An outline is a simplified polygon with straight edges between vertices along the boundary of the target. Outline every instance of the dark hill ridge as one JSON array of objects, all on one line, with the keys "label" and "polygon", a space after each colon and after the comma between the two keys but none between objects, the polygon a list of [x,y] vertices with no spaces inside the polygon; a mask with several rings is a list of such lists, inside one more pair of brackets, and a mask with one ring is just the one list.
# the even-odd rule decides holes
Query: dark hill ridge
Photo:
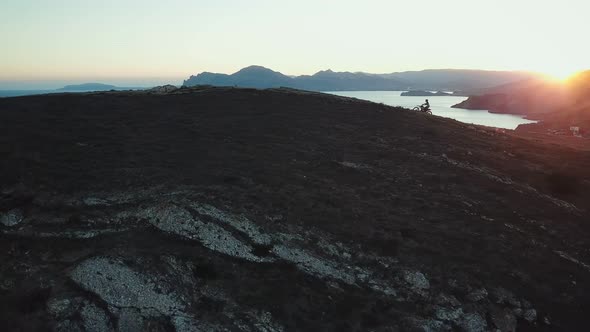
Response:
[{"label": "dark hill ridge", "polygon": [[207,85],[222,86],[231,86],[261,88],[286,87],[317,91],[337,91],[346,90],[359,91],[363,90],[378,91],[405,90],[409,89],[416,90],[466,90],[481,89],[532,78],[539,75],[523,72],[506,72],[475,70],[430,70],[384,74],[371,74],[360,72],[336,72],[329,70],[321,71],[313,75],[306,75],[291,77],[261,66],[250,66],[230,75],[205,72],[191,77],[183,82],[185,86]]},{"label": "dark hill ridge", "polygon": [[0,322],[4,330],[56,330],[189,331],[200,330],[271,331],[318,330],[433,331],[542,330],[571,331],[585,329],[590,301],[589,233],[590,154],[554,145],[543,145],[496,131],[410,111],[342,97],[284,89],[263,90],[222,88],[175,89],[172,93],[114,92],[37,96],[0,99],[0,239]]}]

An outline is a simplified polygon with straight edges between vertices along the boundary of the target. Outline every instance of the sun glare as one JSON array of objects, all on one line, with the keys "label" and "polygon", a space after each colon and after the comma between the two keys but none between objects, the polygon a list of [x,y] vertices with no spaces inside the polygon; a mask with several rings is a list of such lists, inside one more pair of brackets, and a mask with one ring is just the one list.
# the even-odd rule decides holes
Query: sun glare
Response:
[{"label": "sun glare", "polygon": [[580,71],[581,70],[577,70],[569,68],[554,68],[556,69],[549,70],[545,70],[544,73],[557,80],[562,81],[566,81]]}]

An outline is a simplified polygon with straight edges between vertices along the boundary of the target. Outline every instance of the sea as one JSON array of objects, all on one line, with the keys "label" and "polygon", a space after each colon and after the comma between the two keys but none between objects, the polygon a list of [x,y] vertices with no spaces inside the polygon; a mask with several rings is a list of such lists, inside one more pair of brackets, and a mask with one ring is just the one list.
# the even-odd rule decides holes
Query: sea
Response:
[{"label": "sea", "polygon": [[55,90],[0,90],[0,97],[14,97],[32,95],[54,93],[58,92]]},{"label": "sea", "polygon": [[451,96],[431,96],[427,97],[401,96],[402,91],[333,91],[331,92],[324,92],[341,96],[352,97],[393,106],[399,106],[412,109],[415,106],[422,104],[428,99],[433,113],[435,115],[454,119],[461,122],[488,126],[506,129],[515,129],[519,124],[535,123],[536,121],[526,119],[518,115],[489,113],[487,110],[471,110],[452,108],[450,107],[467,99],[467,97]]}]

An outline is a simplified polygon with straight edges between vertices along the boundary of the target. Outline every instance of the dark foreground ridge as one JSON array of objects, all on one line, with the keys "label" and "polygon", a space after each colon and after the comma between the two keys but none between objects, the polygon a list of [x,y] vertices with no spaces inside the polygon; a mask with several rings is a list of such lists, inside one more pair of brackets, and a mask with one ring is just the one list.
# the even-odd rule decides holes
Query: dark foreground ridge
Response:
[{"label": "dark foreground ridge", "polygon": [[200,88],[143,92],[109,92],[85,94],[64,94],[0,99],[0,191],[0,323],[4,330],[111,331],[315,331],[441,331],[586,330],[590,303],[589,201],[590,193],[590,157],[588,153],[554,145],[542,145],[506,134],[446,119],[352,99],[284,89],[268,90]]}]

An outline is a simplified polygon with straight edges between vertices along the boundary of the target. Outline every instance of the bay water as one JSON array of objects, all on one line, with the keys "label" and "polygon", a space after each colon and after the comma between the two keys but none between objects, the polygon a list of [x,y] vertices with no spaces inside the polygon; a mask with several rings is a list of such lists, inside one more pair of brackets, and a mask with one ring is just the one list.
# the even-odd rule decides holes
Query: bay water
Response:
[{"label": "bay water", "polygon": [[415,106],[422,104],[428,99],[433,113],[435,115],[454,119],[465,123],[482,125],[506,129],[514,129],[521,124],[533,123],[537,121],[525,119],[521,116],[517,115],[491,113],[486,110],[471,110],[455,108],[450,107],[467,99],[467,97],[453,96],[431,96],[427,97],[405,96],[401,96],[402,91],[338,91],[334,92],[324,92],[326,93],[361,99],[393,106],[399,106],[412,109]]}]

